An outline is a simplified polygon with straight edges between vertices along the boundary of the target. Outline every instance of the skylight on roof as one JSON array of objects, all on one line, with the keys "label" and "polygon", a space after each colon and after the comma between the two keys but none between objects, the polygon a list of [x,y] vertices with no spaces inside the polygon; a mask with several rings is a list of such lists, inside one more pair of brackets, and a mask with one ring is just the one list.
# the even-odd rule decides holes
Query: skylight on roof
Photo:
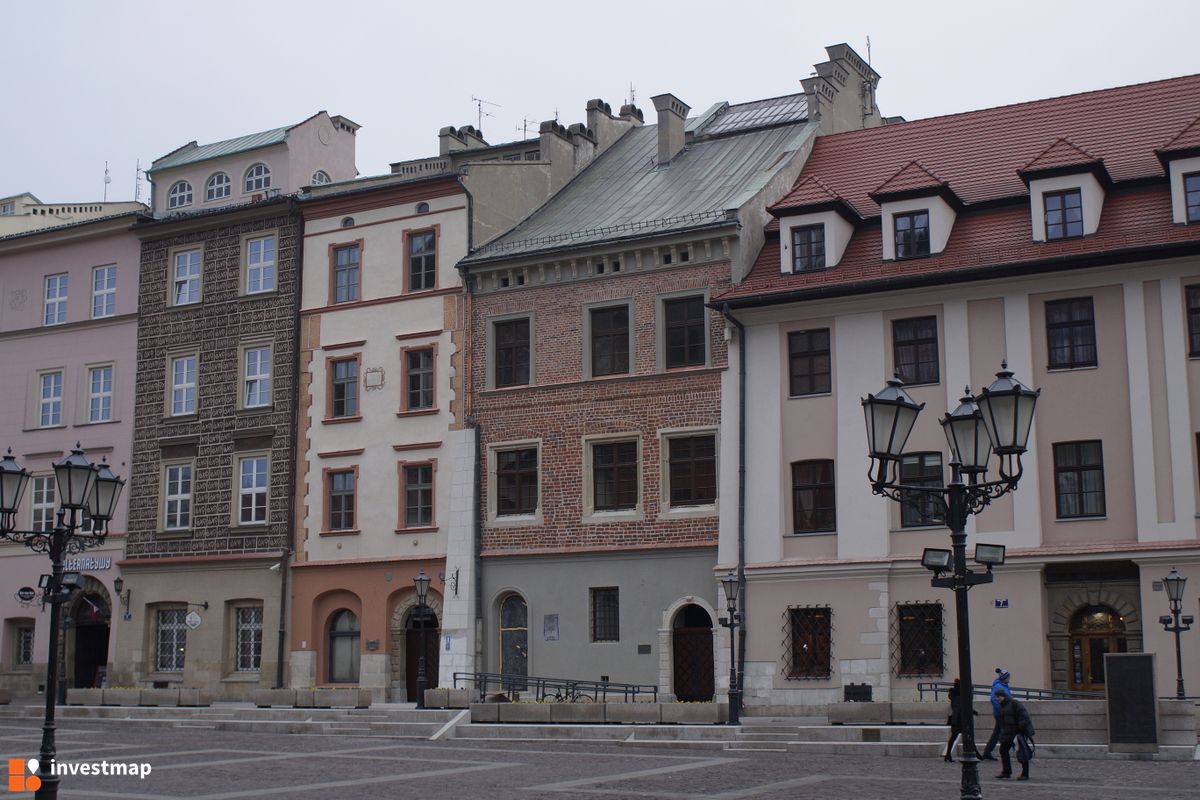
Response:
[{"label": "skylight on roof", "polygon": [[706,135],[719,134],[802,121],[807,118],[807,104],[805,95],[798,94],[757,101],[732,106],[702,131]]}]

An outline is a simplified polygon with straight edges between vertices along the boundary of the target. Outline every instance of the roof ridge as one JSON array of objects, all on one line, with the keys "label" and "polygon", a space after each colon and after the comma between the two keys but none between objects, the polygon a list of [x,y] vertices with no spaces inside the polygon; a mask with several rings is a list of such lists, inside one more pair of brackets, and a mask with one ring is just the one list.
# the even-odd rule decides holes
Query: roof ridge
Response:
[{"label": "roof ridge", "polygon": [[941,178],[923,165],[918,159],[912,159],[903,166],[873,191],[876,193],[880,193],[890,184],[896,181],[913,167],[918,171],[933,180],[936,185],[948,185],[948,182]]},{"label": "roof ridge", "polygon": [[1077,145],[1067,137],[1063,136],[1054,140],[1049,146],[1045,148],[1033,159],[1025,164],[1020,171],[1029,171],[1040,161],[1044,159],[1061,144],[1065,144],[1070,150],[1081,154],[1086,157],[1088,161],[1102,162],[1103,158],[1098,157],[1081,147]]}]

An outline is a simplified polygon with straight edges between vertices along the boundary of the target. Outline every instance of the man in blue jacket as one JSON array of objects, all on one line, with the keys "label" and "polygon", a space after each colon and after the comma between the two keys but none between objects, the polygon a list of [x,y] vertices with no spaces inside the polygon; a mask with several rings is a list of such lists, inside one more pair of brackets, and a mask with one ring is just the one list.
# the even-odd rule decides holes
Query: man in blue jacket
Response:
[{"label": "man in blue jacket", "polygon": [[981,758],[985,760],[996,760],[992,753],[999,740],[1001,732],[1001,696],[1012,697],[1008,684],[1011,678],[1010,672],[1001,668],[996,668],[997,677],[992,684],[990,696],[994,720],[994,729],[986,745]]}]

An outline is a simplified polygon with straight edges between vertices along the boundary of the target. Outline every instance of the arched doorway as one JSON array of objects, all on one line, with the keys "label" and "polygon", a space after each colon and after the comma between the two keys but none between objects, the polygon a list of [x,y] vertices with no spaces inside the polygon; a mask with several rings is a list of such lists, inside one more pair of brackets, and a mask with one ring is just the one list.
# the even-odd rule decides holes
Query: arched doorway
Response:
[{"label": "arched doorway", "polygon": [[439,684],[439,654],[440,626],[436,613],[426,606],[424,622],[419,617],[418,609],[415,607],[409,610],[405,624],[405,648],[406,652],[405,673],[406,696],[414,702],[418,695],[417,687],[422,635],[425,641],[426,669],[426,688],[436,688]]},{"label": "arched doorway", "polygon": [[712,701],[714,696],[714,661],[712,619],[706,610],[696,604],[688,604],[679,609],[672,621],[672,652],[674,693],[678,701],[701,702]]},{"label": "arched doorway", "polygon": [[347,609],[341,609],[333,614],[330,620],[328,634],[328,680],[332,683],[355,683],[359,682],[360,664],[360,629],[357,614]]},{"label": "arched doorway", "polygon": [[111,615],[108,600],[98,592],[86,590],[78,593],[68,609],[65,622],[72,633],[70,640],[72,655],[68,665],[73,669],[69,685],[76,688],[94,688],[100,686],[106,675],[110,633],[110,621]]},{"label": "arched doorway", "polygon": [[525,599],[517,594],[508,594],[500,601],[500,670],[504,675],[528,676],[528,611]]},{"label": "arched doorway", "polygon": [[1105,653],[1126,653],[1128,649],[1124,619],[1107,605],[1091,605],[1080,609],[1070,618],[1069,662],[1070,689],[1084,691],[1103,691],[1105,687],[1104,658]]}]

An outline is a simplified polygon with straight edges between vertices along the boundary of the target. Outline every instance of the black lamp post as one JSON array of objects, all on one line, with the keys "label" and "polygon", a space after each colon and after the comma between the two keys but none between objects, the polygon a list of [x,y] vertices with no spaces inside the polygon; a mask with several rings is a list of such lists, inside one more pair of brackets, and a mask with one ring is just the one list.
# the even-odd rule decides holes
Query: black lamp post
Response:
[{"label": "black lamp post", "polygon": [[[96,466],[87,459],[78,443],[69,455],[53,465],[60,507],[56,514],[56,523],[52,529],[40,531],[16,530],[16,517],[30,474],[14,460],[10,449],[0,461],[0,537],[27,546],[33,551],[49,554],[52,570],[39,584],[50,607],[48,658],[45,694],[45,713],[39,761],[40,786],[36,791],[37,800],[56,800],[60,778],[50,770],[56,755],[55,730],[55,705],[57,693],[61,607],[77,580],[68,580],[64,572],[64,556],[104,544],[107,533],[107,526],[114,514],[124,481],[111,472],[105,460]],[[85,511],[90,517],[90,530],[82,530]]]},{"label": "black lamp post", "polygon": [[426,650],[427,646],[425,624],[427,616],[427,606],[426,601],[428,588],[431,579],[421,570],[414,580],[418,603],[418,618],[420,622],[419,633],[419,655],[417,681],[417,690],[416,709],[425,709],[424,697],[427,685],[426,666]]},{"label": "black lamp post", "polygon": [[1180,633],[1189,630],[1194,621],[1193,615],[1181,615],[1182,605],[1187,578],[1179,574],[1177,570],[1173,567],[1167,576],[1162,580],[1168,596],[1171,614],[1159,617],[1159,621],[1167,632],[1174,633],[1177,669],[1177,683],[1176,698],[1185,699],[1185,692],[1182,665]]},{"label": "black lamp post", "polygon": [[[1014,490],[1022,474],[1021,457],[1025,451],[1039,393],[1019,383],[1004,363],[994,382],[974,398],[968,388],[958,407],[940,420],[951,454],[952,480],[946,487],[905,486],[898,481],[903,449],[924,404],[918,404],[906,393],[898,376],[880,392],[863,399],[871,465],[869,476],[874,493],[902,502],[933,502],[942,513],[951,534],[952,550],[926,548],[921,564],[934,572],[933,587],[953,589],[956,604],[959,675],[966,699],[958,704],[959,723],[963,741],[961,800],[982,798],[974,736],[968,591],[972,586],[993,581],[992,567],[1004,563],[1004,546],[976,544],[975,561],[986,566],[986,572],[975,572],[967,567],[965,526],[970,515],[979,512],[994,499]],[[985,480],[991,453],[998,457],[998,478]]]},{"label": "black lamp post", "polygon": [[740,712],[741,692],[736,659],[736,630],[741,620],[738,604],[740,589],[738,578],[731,570],[721,581],[727,604],[727,618],[721,621],[730,631],[730,666],[728,700],[728,725],[740,725]]}]

